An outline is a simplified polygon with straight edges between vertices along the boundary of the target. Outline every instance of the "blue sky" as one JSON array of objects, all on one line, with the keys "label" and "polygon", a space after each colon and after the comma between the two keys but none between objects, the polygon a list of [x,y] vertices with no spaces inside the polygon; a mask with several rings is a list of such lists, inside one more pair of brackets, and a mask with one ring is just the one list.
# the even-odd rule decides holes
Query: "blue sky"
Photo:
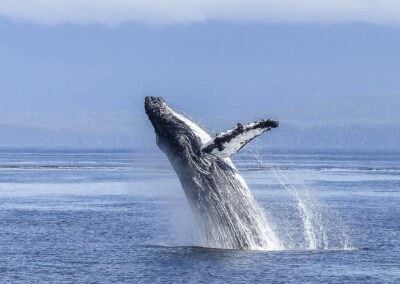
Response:
[{"label": "blue sky", "polygon": [[[23,1],[0,2],[0,112],[58,113],[79,112],[143,112],[143,100],[146,95],[164,96],[175,107],[200,117],[235,114],[239,119],[251,113],[256,118],[265,114],[280,115],[282,110],[313,108],[342,101],[350,102],[353,97],[360,99],[381,94],[400,94],[399,66],[400,61],[400,5],[395,1],[325,1],[323,6],[320,1],[309,1],[306,7],[301,1],[287,0],[282,2],[253,0],[250,8],[241,1],[190,1],[184,4],[180,1],[160,1],[160,6],[143,1],[114,1],[104,1],[33,1],[24,5]],[[383,102],[380,112],[386,112]],[[387,104],[393,104],[392,95]]]}]

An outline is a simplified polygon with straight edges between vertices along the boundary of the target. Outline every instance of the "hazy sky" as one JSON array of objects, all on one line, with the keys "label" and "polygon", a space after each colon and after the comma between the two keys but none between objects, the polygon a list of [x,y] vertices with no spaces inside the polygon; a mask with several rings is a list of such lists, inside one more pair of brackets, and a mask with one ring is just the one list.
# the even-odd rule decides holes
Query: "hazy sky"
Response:
[{"label": "hazy sky", "polygon": [[0,145],[23,146],[59,145],[64,146],[154,146],[154,133],[144,114],[143,103],[145,95],[164,96],[173,107],[189,115],[211,133],[228,129],[237,123],[268,117],[279,119],[282,125],[274,134],[265,138],[273,144],[294,147],[398,147],[400,140],[398,107],[400,103],[400,2],[396,0],[283,0],[279,1],[265,0],[214,0],[171,1],[121,0],[20,0],[0,1]]},{"label": "hazy sky", "polygon": [[0,15],[10,18],[50,25],[64,22],[83,24],[93,22],[112,26],[131,21],[150,24],[185,24],[217,20],[228,21],[271,22],[292,22],[299,23],[303,22],[336,23],[361,22],[380,24],[399,24],[400,3],[396,0],[271,0],[160,0],[156,1],[140,0],[32,0],[15,0],[11,1],[4,0],[0,2]]},{"label": "hazy sky", "polygon": [[0,1],[0,100],[0,111],[60,112],[77,111],[142,111],[144,95],[163,95],[177,107],[200,113],[223,114],[230,112],[262,112],[323,101],[341,100],[346,97],[400,91],[399,69],[400,65],[400,1],[322,1],[300,1],[296,0],[276,1],[156,1],[98,1],[15,1]]}]

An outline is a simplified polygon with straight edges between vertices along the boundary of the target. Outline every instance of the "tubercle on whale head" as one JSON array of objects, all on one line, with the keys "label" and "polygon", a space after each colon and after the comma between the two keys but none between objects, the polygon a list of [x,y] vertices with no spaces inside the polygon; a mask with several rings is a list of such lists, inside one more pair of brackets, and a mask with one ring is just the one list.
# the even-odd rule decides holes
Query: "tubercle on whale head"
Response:
[{"label": "tubercle on whale head", "polygon": [[160,115],[160,113],[165,105],[165,100],[161,97],[146,96],[145,99],[145,110],[150,120],[153,118],[155,118],[156,115]]},{"label": "tubercle on whale head", "polygon": [[174,125],[173,116],[169,114],[168,110],[167,105],[162,97],[146,96],[145,99],[145,111],[149,119],[152,124],[156,134],[156,142],[159,148],[166,153],[171,151],[173,148],[171,144],[176,140],[172,138],[173,132],[172,130]]},{"label": "tubercle on whale head", "polygon": [[184,151],[188,148],[184,145],[191,144],[191,149],[194,150],[202,146],[196,137],[195,131],[188,124],[188,120],[168,106],[164,99],[161,97],[157,97],[147,96],[145,99],[145,110],[147,115],[153,126],[156,133],[157,143],[160,149],[165,152],[169,151],[180,152]]},{"label": "tubercle on whale head", "polygon": [[157,106],[159,106],[164,103],[165,103],[165,101],[162,97],[146,96],[145,99],[145,105],[146,113],[149,109],[149,111],[153,108]]},{"label": "tubercle on whale head", "polygon": [[172,119],[171,115],[169,115],[167,110],[167,106],[164,99],[161,97],[146,96],[145,101],[145,109],[146,113],[156,132],[156,133],[160,135],[167,134],[166,131],[164,131],[166,124],[170,123]]}]

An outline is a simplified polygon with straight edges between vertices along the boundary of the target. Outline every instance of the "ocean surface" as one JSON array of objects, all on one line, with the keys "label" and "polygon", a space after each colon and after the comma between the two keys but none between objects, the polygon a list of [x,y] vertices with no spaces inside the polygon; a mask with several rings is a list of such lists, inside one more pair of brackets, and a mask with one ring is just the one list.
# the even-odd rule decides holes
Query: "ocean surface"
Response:
[{"label": "ocean surface", "polygon": [[265,212],[268,222],[284,246],[283,250],[241,251],[204,247],[196,225],[176,175],[162,153],[158,151],[91,149],[50,149],[0,148],[0,282],[9,283],[191,283],[400,283],[400,150],[305,150],[265,149],[256,145],[249,146],[234,157],[233,161],[248,184],[253,194]]}]

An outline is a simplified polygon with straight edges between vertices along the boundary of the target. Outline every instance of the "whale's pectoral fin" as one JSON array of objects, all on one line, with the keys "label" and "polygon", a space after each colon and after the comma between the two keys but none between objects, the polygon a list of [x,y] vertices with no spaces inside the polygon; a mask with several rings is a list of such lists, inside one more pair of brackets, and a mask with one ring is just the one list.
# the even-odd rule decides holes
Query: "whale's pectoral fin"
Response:
[{"label": "whale's pectoral fin", "polygon": [[216,137],[202,147],[202,151],[208,154],[212,154],[220,158],[224,158],[229,157],[234,154],[238,151],[245,145],[253,139],[261,134],[279,126],[279,122],[271,119],[265,119],[244,125],[238,123],[236,127],[223,133],[217,133]]}]

